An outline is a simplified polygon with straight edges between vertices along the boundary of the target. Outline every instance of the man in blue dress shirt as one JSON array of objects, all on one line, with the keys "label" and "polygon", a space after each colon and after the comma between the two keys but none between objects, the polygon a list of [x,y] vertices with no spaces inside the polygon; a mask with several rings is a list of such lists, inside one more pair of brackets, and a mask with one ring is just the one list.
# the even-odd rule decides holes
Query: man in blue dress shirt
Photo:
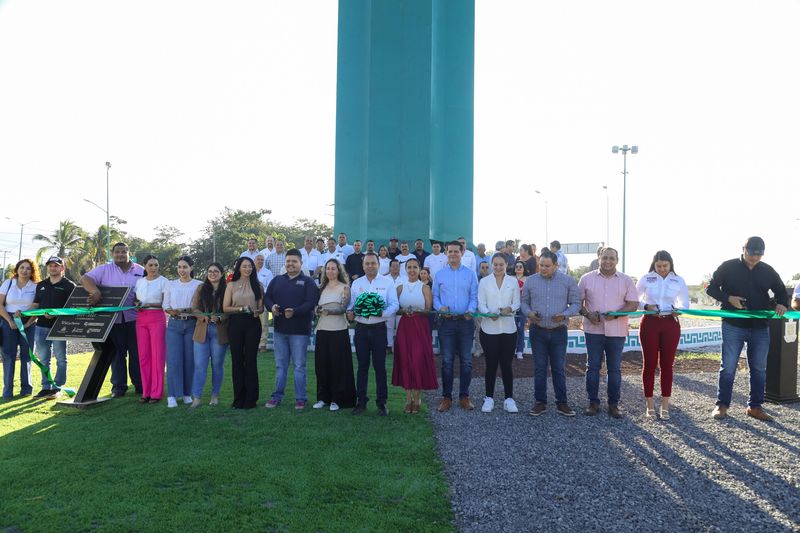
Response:
[{"label": "man in blue dress shirt", "polygon": [[474,333],[474,323],[471,316],[477,309],[478,282],[475,270],[462,265],[461,260],[464,249],[459,240],[446,243],[447,266],[438,272],[434,279],[433,288],[434,308],[438,311],[449,313],[441,316],[438,332],[442,356],[442,370],[443,398],[438,408],[440,412],[447,412],[452,404],[453,372],[454,356],[458,351],[460,359],[460,380],[459,403],[463,409],[470,410],[475,409],[469,396],[472,367],[472,349]]}]

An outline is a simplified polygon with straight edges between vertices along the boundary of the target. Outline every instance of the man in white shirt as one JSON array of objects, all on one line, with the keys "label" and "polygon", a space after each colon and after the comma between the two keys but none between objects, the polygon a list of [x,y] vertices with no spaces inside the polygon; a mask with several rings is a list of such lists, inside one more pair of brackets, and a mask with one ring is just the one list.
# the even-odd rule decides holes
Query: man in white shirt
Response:
[{"label": "man in white shirt", "polygon": [[345,264],[345,260],[341,251],[337,248],[336,241],[332,238],[328,238],[327,243],[327,250],[321,255],[320,260],[319,266],[323,266],[328,260],[332,259],[336,259],[343,265]]},{"label": "man in white shirt", "polygon": [[252,238],[247,240],[247,249],[239,255],[242,257],[247,257],[254,261],[256,256],[256,255],[260,253],[257,249],[257,240],[254,238]]},{"label": "man in white shirt", "polygon": [[550,243],[550,250],[557,256],[558,264],[558,271],[568,275],[568,260],[565,254],[561,250],[561,243],[557,240],[555,240]]},{"label": "man in white shirt", "polygon": [[[259,251],[254,260],[258,280],[262,288],[262,292],[265,292],[274,276],[272,272],[265,266],[265,260],[263,255]],[[259,343],[259,351],[265,351],[267,348],[268,326],[269,312],[265,312],[260,314],[260,319],[262,326],[262,334]]]},{"label": "man in white shirt", "polygon": [[353,246],[347,243],[347,238],[346,234],[342,232],[338,236],[338,244],[336,248],[342,255],[342,264],[346,261],[347,257],[355,252]]},{"label": "man in white shirt", "polygon": [[400,245],[400,249],[401,253],[394,258],[399,262],[399,274],[401,278],[406,279],[407,275],[405,268],[405,263],[409,260],[416,257],[410,253],[409,245],[407,241],[402,241]]},{"label": "man in white shirt", "polygon": [[274,244],[275,240],[273,236],[266,236],[265,241],[265,248],[259,252],[264,256],[265,262],[269,257],[274,251]]},{"label": "man in white shirt", "polygon": [[[365,272],[364,276],[354,281],[351,290],[351,299],[347,314],[348,321],[356,320],[356,326],[354,342],[358,364],[357,377],[357,404],[353,411],[354,416],[361,414],[366,410],[367,398],[368,373],[371,360],[375,374],[378,415],[387,416],[386,402],[388,395],[387,375],[385,364],[387,343],[386,322],[394,319],[399,306],[396,288],[388,276],[378,276],[379,258],[373,253],[366,253],[363,262]],[[355,316],[355,304],[360,294],[367,293],[378,293],[387,305],[378,316]]]},{"label": "man in white shirt", "polygon": [[313,277],[321,253],[314,249],[314,239],[310,236],[306,236],[304,239],[304,247],[300,249],[300,251],[302,258],[302,264],[301,269],[303,273],[311,277]]},{"label": "man in white shirt", "polygon": [[440,241],[433,240],[431,241],[432,247],[432,253],[426,257],[423,266],[429,268],[432,281],[435,277],[436,273],[440,271],[447,263],[447,257],[441,251],[442,246]]},{"label": "man in white shirt", "polygon": [[272,272],[273,276],[278,276],[283,272],[286,256],[285,246],[283,240],[275,240],[275,251],[267,257],[265,257],[265,263],[268,269]]},{"label": "man in white shirt", "polygon": [[[390,259],[389,273],[384,277],[390,280],[396,289],[403,281],[407,279],[402,276],[402,267],[398,258]],[[400,318],[396,316],[387,321],[387,346],[390,353],[393,349],[394,339],[397,327]]]},{"label": "man in white shirt", "polygon": [[371,240],[371,239],[366,241],[366,252],[364,253],[377,253],[375,249],[375,244],[374,240]]},{"label": "man in white shirt", "polygon": [[477,272],[476,268],[477,266],[475,255],[472,251],[467,248],[467,243],[465,237],[462,236],[457,239],[461,244],[464,251],[461,260],[461,264],[467,268],[472,270],[473,272]]}]

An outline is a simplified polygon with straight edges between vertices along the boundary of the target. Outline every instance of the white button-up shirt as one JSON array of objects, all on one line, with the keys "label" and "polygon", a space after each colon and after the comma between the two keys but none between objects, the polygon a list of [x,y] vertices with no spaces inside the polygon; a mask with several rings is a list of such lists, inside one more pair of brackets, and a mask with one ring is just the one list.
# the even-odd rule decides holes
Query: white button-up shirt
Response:
[{"label": "white button-up shirt", "polygon": [[482,332],[489,334],[516,333],[517,330],[514,315],[520,307],[520,291],[517,279],[513,276],[505,275],[499,288],[493,273],[480,280],[478,288],[478,312],[483,313],[499,313],[502,308],[510,307],[512,311],[510,315],[501,317],[496,320],[489,318],[483,318],[480,323]]},{"label": "white button-up shirt", "polygon": [[423,266],[429,268],[432,281],[437,273],[447,265],[447,258],[445,254],[441,253],[437,255],[431,254],[425,258]]},{"label": "white button-up shirt", "polygon": [[636,286],[639,297],[640,305],[642,309],[647,305],[657,305],[662,313],[669,313],[674,309],[685,308],[689,306],[689,301],[688,288],[683,278],[671,271],[664,279],[657,272],[652,271],[640,278]]},{"label": "white button-up shirt", "polygon": [[353,311],[355,306],[356,299],[363,293],[378,293],[383,299],[387,305],[383,312],[382,316],[378,317],[373,316],[367,317],[362,317],[356,316],[356,322],[367,324],[373,324],[382,322],[386,322],[389,318],[393,318],[399,308],[399,304],[395,282],[390,276],[376,276],[371,282],[366,275],[355,280],[351,287],[351,300],[347,311]]},{"label": "white button-up shirt", "polygon": [[467,249],[464,252],[462,256],[461,263],[464,266],[472,270],[472,271],[476,271],[476,264],[477,264],[475,255],[472,251]]}]

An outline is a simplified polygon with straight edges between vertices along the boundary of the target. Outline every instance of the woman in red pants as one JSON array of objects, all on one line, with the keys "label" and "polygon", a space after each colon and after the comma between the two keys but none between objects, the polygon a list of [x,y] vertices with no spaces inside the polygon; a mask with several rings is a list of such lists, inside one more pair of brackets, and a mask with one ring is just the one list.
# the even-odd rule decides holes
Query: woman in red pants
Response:
[{"label": "woman in red pants", "polygon": [[665,420],[669,419],[669,406],[672,385],[674,360],[681,332],[676,310],[689,305],[688,289],[684,280],[675,273],[673,260],[669,252],[661,250],[655,254],[648,273],[640,278],[637,287],[641,308],[658,313],[644,316],[641,321],[639,332],[643,355],[643,368],[642,372],[643,388],[646,405],[646,417],[651,418],[655,417],[655,408],[653,396],[656,366],[660,367],[660,382],[662,399],[660,409],[660,417]]}]

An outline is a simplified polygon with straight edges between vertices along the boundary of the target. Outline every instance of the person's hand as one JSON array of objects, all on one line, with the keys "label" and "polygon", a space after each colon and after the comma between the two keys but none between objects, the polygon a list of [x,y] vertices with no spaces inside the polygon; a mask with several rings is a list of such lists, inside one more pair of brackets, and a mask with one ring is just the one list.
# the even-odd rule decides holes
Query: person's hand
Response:
[{"label": "person's hand", "polygon": [[263,311],[263,308],[261,308],[253,311],[253,317],[258,319]]},{"label": "person's hand", "polygon": [[587,313],[586,318],[588,318],[592,324],[597,325],[601,324],[601,321],[599,312],[595,312],[591,313]]},{"label": "person's hand", "polygon": [[779,316],[783,316],[786,312],[787,308],[781,304],[778,304],[775,309],[775,313]]},{"label": "person's hand", "polygon": [[320,309],[319,314],[322,316],[328,316],[329,312],[328,309]]},{"label": "person's hand", "polygon": [[99,304],[101,298],[101,294],[100,290],[95,290],[89,294],[88,298],[87,299],[87,303],[91,306],[95,306],[98,302]]},{"label": "person's hand", "polygon": [[16,323],[12,320],[10,321],[9,322],[10,328],[13,330],[18,330]]},{"label": "person's hand", "polygon": [[280,307],[278,304],[274,304],[271,309],[272,314],[275,316],[280,316],[281,312]]},{"label": "person's hand", "polygon": [[557,314],[552,316],[551,320],[556,323],[560,323],[564,321],[567,318],[562,314]]},{"label": "person's hand", "polygon": [[355,316],[353,311],[347,311],[346,313],[346,317],[349,322],[355,321],[354,320]]},{"label": "person's hand", "polygon": [[729,296],[728,301],[734,308],[739,309],[745,309],[744,302],[746,302],[746,299],[738,296]]},{"label": "person's hand", "polygon": [[44,316],[47,319],[52,319],[56,318],[56,317],[48,313],[45,313]]},{"label": "person's hand", "polygon": [[284,314],[285,318],[290,319],[294,314],[294,309],[292,308],[287,308],[284,310]]},{"label": "person's hand", "polygon": [[504,316],[507,316],[512,314],[512,310],[511,307],[505,307],[500,309],[500,314]]},{"label": "person's hand", "polygon": [[14,317],[18,318],[22,318],[23,316],[19,310],[15,312],[14,313]]},{"label": "person's hand", "polygon": [[617,319],[618,317],[614,315],[604,314],[604,319],[607,321],[609,321]]},{"label": "person's hand", "polygon": [[447,306],[441,306],[439,310],[440,312],[444,312],[445,313],[449,311],[449,307]]},{"label": "person's hand", "polygon": [[464,315],[465,320],[472,320],[473,318],[472,313],[470,312],[465,312]]}]

